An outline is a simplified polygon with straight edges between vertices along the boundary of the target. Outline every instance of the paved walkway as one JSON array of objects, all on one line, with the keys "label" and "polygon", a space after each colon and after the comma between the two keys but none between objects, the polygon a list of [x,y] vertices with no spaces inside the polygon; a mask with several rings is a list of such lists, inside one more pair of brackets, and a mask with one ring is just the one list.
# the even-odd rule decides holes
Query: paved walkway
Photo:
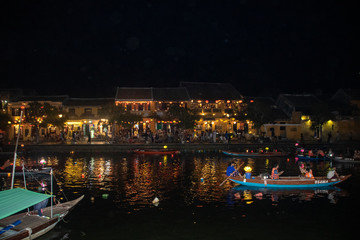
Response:
[{"label": "paved walkway", "polygon": [[[268,147],[271,149],[276,149],[280,151],[292,151],[296,149],[295,142],[289,141],[282,141],[267,143],[257,143],[243,142],[239,143],[234,141],[229,144],[225,143],[183,143],[185,144],[177,143],[129,143],[113,144],[103,141],[93,141],[90,143],[83,141],[74,143],[68,142],[64,143],[56,142],[42,142],[39,144],[34,144],[30,142],[19,142],[18,152],[68,152],[72,151],[83,152],[122,152],[134,149],[162,149],[166,145],[168,149],[192,150],[197,149],[228,150],[238,151],[246,149],[255,149]],[[360,142],[353,141],[353,142],[326,143],[312,142],[306,142],[303,146],[310,148],[326,148],[324,149],[332,148],[333,151],[337,152],[341,151],[342,152],[348,148],[351,152],[356,149],[360,149]],[[14,143],[3,147],[3,152],[13,152],[15,147]]]}]

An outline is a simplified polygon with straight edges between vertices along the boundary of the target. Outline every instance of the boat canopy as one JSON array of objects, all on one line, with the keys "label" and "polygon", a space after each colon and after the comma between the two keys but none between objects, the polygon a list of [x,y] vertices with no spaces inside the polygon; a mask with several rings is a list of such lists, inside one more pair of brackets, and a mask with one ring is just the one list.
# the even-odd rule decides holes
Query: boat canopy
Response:
[{"label": "boat canopy", "polygon": [[27,190],[20,188],[16,188],[8,190],[0,191],[0,219],[2,219],[18,212],[34,205],[46,199],[51,197],[51,195],[39,193]]}]

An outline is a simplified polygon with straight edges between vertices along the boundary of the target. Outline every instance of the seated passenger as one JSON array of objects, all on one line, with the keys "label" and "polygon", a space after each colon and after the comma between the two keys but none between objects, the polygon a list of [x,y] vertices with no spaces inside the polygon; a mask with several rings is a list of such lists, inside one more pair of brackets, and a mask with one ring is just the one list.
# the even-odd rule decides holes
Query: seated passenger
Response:
[{"label": "seated passenger", "polygon": [[310,157],[314,157],[313,151],[311,150],[308,151],[308,156]]},{"label": "seated passenger", "polygon": [[278,172],[279,164],[276,164],[272,170],[271,177],[271,179],[279,179],[279,177],[283,172],[284,171],[279,172],[279,170]]},{"label": "seated passenger", "polygon": [[314,177],[311,169],[309,168],[306,169],[305,177],[309,178],[314,179]]},{"label": "seated passenger", "polygon": [[332,168],[330,168],[327,174],[327,178],[330,179],[338,179],[339,177],[338,173],[336,171],[336,167]]},{"label": "seated passenger", "polygon": [[326,156],[325,155],[325,154],[323,150],[319,149],[317,152],[317,154],[316,154],[318,158]]},{"label": "seated passenger", "polygon": [[305,165],[302,163],[299,167],[299,169],[302,175],[305,176],[306,172]]}]

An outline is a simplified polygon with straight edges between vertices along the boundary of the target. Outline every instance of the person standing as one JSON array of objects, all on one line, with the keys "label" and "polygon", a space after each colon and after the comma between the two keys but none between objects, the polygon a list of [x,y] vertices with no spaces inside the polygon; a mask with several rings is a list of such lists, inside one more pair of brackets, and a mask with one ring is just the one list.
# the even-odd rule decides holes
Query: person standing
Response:
[{"label": "person standing", "polygon": [[88,139],[87,143],[91,144],[91,133],[89,131],[88,135]]},{"label": "person standing", "polygon": [[238,172],[235,168],[235,163],[233,162],[231,162],[228,167],[226,171],[226,175],[229,176],[237,176],[239,173]]}]

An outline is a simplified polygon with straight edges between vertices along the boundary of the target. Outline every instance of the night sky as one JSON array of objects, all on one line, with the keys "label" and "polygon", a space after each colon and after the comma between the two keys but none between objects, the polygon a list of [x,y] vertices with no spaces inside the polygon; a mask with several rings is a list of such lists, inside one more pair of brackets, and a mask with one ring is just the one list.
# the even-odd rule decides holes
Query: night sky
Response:
[{"label": "night sky", "polygon": [[177,87],[180,81],[219,82],[231,82],[243,95],[259,95],[265,92],[304,93],[302,92],[331,94],[339,88],[354,87],[360,80],[360,36],[359,1],[267,1],[246,0],[228,1],[224,0],[212,1],[181,1],[171,0],[161,1],[129,0],[101,1],[81,0],[69,1],[49,0],[37,1],[3,1],[1,8],[0,66],[1,88],[12,88],[16,87],[36,89],[39,94],[69,94],[74,97],[114,97],[116,86],[131,87]]}]

